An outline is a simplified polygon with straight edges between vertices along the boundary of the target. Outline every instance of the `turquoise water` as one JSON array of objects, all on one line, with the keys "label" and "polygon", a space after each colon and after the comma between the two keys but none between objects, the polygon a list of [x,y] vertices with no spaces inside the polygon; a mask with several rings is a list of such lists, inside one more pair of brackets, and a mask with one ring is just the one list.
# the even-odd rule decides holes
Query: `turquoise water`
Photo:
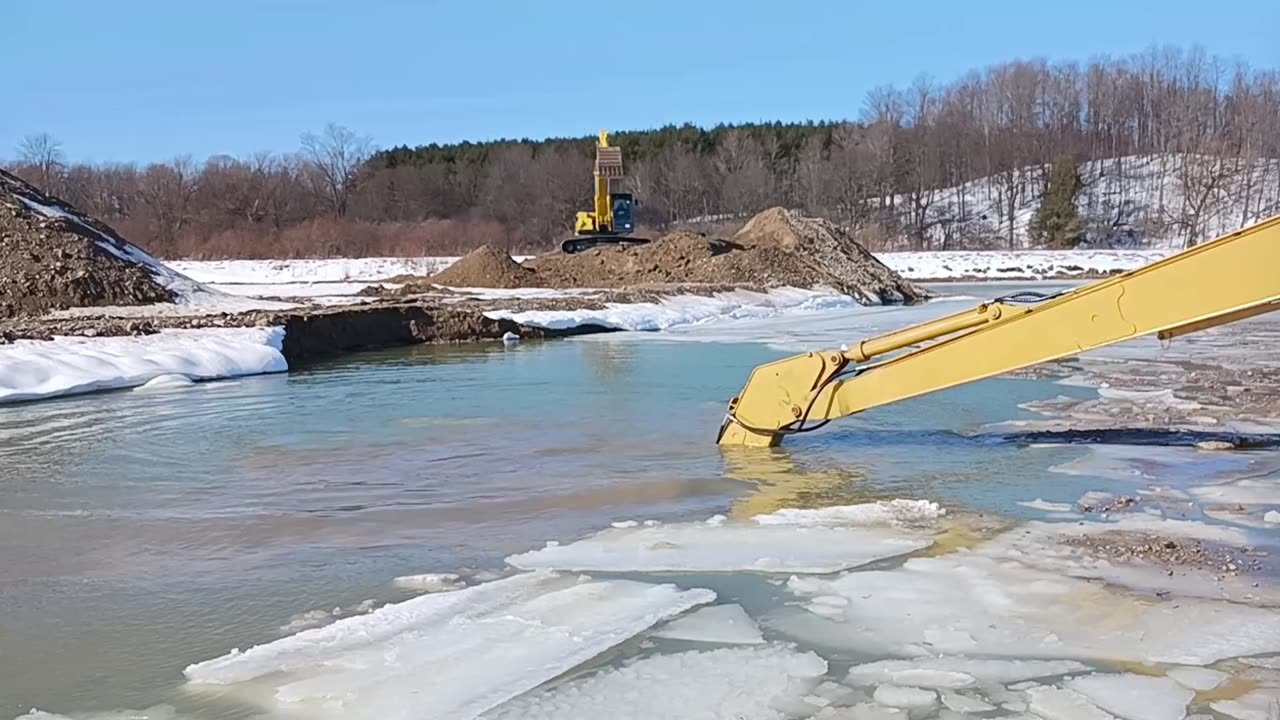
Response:
[{"label": "turquoise water", "polygon": [[1089,489],[1132,490],[1132,484],[1092,476],[1051,473],[1047,468],[1082,456],[1082,447],[1037,447],[980,432],[985,424],[1029,416],[1017,404],[1067,393],[1086,398],[1092,391],[1039,381],[991,380],[882,408],[789,440],[787,449],[763,453],[723,453],[713,444],[725,405],[754,366],[788,354],[762,345],[621,338],[403,349],[359,355],[281,375],[237,379],[163,392],[116,392],[0,409],[0,697],[0,719],[37,707],[61,713],[172,702],[185,665],[288,634],[280,627],[301,612],[407,597],[389,583],[398,575],[502,568],[504,555],[587,534],[621,518],[687,519],[883,497],[922,497],[1012,516],[1027,512],[1015,502],[1039,497],[1070,502]]}]

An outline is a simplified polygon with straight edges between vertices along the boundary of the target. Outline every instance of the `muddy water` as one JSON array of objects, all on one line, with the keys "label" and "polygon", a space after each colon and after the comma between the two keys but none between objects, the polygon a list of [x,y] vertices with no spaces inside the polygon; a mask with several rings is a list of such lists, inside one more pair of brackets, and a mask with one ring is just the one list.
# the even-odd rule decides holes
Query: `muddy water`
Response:
[{"label": "muddy water", "polygon": [[[1018,404],[1062,395],[1090,397],[1094,391],[1037,380],[992,380],[888,407],[794,440],[765,460],[721,453],[713,444],[724,404],[755,365],[787,354],[777,344],[732,342],[743,327],[727,323],[721,342],[675,342],[649,337],[411,349],[367,354],[278,376],[213,383],[172,391],[127,391],[0,409],[0,719],[34,707],[64,713],[169,703],[214,718],[217,706],[176,694],[185,665],[288,634],[282,627],[310,610],[348,612],[363,601],[406,598],[390,581],[398,575],[500,569],[504,555],[585,534],[624,518],[688,519],[893,496],[923,497],[1014,516],[1027,512],[1017,500],[1073,500],[1087,490],[1131,490],[1132,483],[1102,474],[1048,472],[1087,453],[1078,447],[1038,447],[980,430],[988,424],[1033,416]],[[954,307],[823,314],[802,319],[820,330],[900,324]],[[777,327],[802,336],[794,320]]]}]

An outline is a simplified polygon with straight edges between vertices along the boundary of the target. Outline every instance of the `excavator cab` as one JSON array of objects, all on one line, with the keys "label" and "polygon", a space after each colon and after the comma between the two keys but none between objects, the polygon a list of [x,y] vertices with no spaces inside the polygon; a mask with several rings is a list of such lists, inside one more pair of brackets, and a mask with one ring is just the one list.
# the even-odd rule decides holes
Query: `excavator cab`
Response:
[{"label": "excavator cab", "polygon": [[594,195],[593,210],[576,212],[574,224],[575,236],[562,242],[562,251],[571,254],[602,245],[624,246],[646,244],[649,240],[631,236],[635,229],[633,216],[634,200],[631,193],[613,191],[625,178],[621,147],[610,145],[607,131],[600,130],[593,170],[594,182]]}]

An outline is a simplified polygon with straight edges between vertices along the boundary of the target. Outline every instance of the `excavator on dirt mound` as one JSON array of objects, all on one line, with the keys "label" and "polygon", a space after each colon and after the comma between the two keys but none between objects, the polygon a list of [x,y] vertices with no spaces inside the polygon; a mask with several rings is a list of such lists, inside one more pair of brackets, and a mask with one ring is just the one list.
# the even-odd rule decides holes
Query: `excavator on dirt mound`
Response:
[{"label": "excavator on dirt mound", "polygon": [[731,400],[716,442],[723,446],[774,447],[789,435],[817,430],[836,418],[1151,334],[1165,340],[1280,310],[1280,215],[1131,271],[1051,295],[1023,292],[1000,297],[974,308],[832,350],[812,352],[761,365],[752,372],[742,392]]},{"label": "excavator on dirt mound", "polygon": [[601,130],[599,134],[594,165],[594,195],[593,210],[576,212],[574,227],[574,237],[564,240],[560,246],[564,253],[574,253],[603,245],[626,246],[647,244],[650,240],[632,236],[635,230],[633,216],[634,200],[632,194],[619,190],[625,178],[621,147],[610,145],[607,131]]}]

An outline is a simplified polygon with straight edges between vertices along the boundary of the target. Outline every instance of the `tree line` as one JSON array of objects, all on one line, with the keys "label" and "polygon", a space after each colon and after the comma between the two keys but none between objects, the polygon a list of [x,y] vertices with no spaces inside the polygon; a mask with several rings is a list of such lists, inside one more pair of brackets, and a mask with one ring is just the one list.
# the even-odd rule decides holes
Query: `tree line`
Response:
[{"label": "tree line", "polygon": [[[922,77],[906,87],[881,86],[867,93],[857,118],[849,121],[668,127],[611,134],[623,149],[631,188],[641,203],[636,218],[650,234],[680,227],[723,230],[765,207],[784,204],[856,229],[876,249],[923,249],[1133,243],[1159,238],[1184,246],[1280,211],[1280,73],[1177,48],[1157,48],[1129,57],[1078,62],[1013,61],[970,72],[945,84]],[[524,252],[547,249],[570,232],[574,211],[589,208],[594,136],[374,149],[369,140],[347,128],[333,125],[302,136],[297,152],[155,163],[86,165],[66,162],[61,146],[48,135],[28,136],[11,166],[30,181],[117,226],[128,237],[164,257],[267,257],[453,254],[485,242]],[[1050,206],[1030,217],[1056,176]]]}]

